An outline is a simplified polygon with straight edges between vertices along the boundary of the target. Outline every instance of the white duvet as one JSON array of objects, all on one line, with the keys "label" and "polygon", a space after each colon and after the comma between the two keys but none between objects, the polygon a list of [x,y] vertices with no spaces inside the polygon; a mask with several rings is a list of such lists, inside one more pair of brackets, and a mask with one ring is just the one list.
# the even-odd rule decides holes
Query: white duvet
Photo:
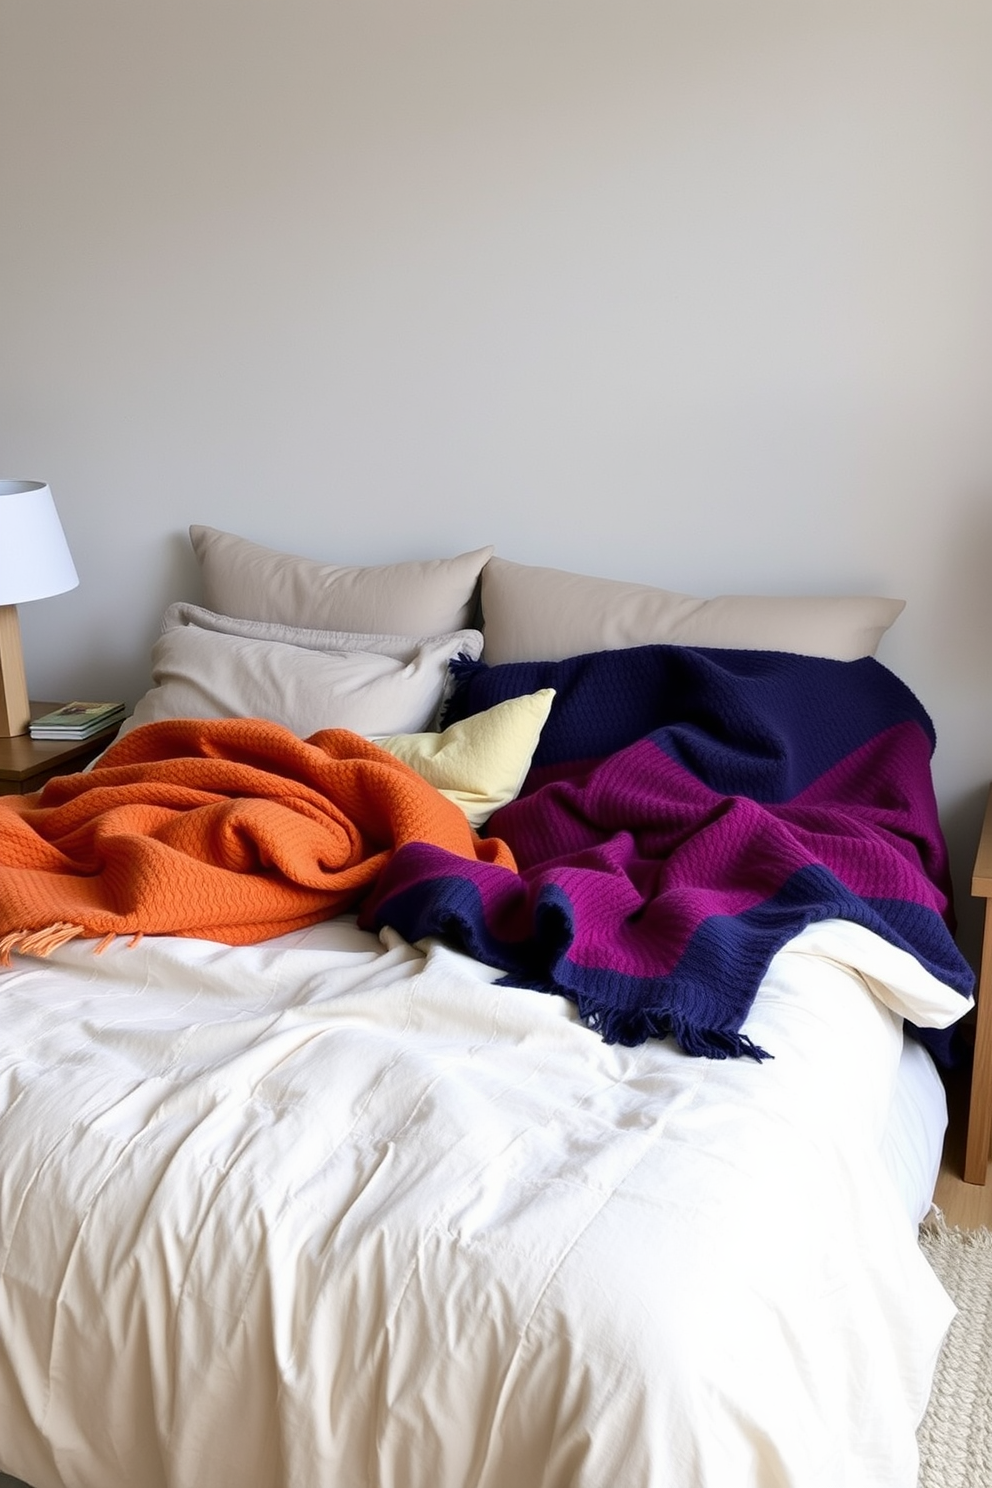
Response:
[{"label": "white duvet", "polygon": [[249,949],[167,938],[115,943],[99,958],[77,943],[49,963],[19,960],[0,979],[0,1467],[41,1488],[573,1488],[914,1488],[916,1432],[952,1307],[917,1246],[915,1229],[879,1155],[902,1045],[901,1012],[939,1024],[961,1011],[961,999],[868,932],[836,922],[807,931],[774,959],[747,1029],[775,1058],[764,1063],[691,1059],[657,1040],[633,1049],[606,1046],[563,999],[495,985],[495,973],[445,948],[375,940],[344,919]]}]

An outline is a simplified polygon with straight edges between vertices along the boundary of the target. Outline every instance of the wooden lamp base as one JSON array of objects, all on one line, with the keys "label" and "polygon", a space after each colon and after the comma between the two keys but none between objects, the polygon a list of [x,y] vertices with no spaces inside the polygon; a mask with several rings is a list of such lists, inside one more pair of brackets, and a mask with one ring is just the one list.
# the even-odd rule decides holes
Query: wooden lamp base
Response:
[{"label": "wooden lamp base", "polygon": [[28,732],[30,713],[17,607],[9,604],[0,606],[0,737],[14,737]]}]

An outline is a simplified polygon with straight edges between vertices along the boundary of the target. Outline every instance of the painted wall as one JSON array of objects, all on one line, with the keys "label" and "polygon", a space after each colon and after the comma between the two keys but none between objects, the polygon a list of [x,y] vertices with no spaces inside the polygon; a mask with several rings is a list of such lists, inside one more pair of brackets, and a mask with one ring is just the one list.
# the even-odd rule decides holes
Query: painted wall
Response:
[{"label": "painted wall", "polygon": [[967,0],[745,3],[578,0],[0,0],[0,474],[51,482],[82,579],[77,592],[22,608],[29,681],[34,696],[140,695],[161,611],[171,598],[197,596],[185,527],[203,521],[294,551],[352,562],[447,554],[493,541],[503,556],[698,592],[887,592],[909,600],[880,654],[928,703],[940,733],[935,769],[969,949],[978,923],[966,889],[992,755],[992,7]]}]

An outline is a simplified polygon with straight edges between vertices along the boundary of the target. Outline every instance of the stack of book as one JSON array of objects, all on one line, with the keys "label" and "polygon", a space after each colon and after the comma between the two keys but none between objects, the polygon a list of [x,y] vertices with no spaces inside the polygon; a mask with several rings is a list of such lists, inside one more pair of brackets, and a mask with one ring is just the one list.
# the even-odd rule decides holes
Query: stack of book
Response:
[{"label": "stack of book", "polygon": [[29,731],[31,738],[43,740],[81,740],[120,724],[124,720],[125,709],[123,703],[107,702],[87,702],[75,701],[64,705],[31,721]]}]

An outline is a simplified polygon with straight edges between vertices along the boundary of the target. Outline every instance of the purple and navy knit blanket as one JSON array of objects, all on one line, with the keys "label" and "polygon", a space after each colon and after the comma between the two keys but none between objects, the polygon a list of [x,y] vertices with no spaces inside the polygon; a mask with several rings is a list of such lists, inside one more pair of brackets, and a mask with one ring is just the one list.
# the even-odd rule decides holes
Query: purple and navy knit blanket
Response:
[{"label": "purple and navy knit blanket", "polygon": [[560,689],[525,791],[490,821],[489,832],[507,841],[518,870],[463,859],[424,843],[407,844],[394,855],[363,912],[363,924],[393,927],[409,940],[439,936],[504,972],[507,982],[570,996],[584,1020],[608,1041],[631,1044],[671,1034],[690,1055],[766,1057],[743,1032],[748,1012],[772,955],[807,924],[836,917],[857,922],[917,957],[933,974],[968,997],[974,977],[953,941],[949,873],[930,772],[935,737],[929,716],[908,688],[875,659],[841,662],[788,654],[657,646],[546,663],[488,668],[479,662],[462,668],[455,712],[476,711],[505,696],[553,685]]}]

